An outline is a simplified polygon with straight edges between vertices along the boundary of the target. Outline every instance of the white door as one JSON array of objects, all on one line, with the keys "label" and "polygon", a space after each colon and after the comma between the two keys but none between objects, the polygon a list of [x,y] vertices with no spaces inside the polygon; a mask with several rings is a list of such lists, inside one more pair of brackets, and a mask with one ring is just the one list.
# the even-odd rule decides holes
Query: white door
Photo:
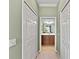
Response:
[{"label": "white door", "polygon": [[37,19],[38,21],[37,17],[29,8],[24,2],[23,4],[23,14],[22,27],[22,59],[35,59],[36,58],[37,50],[38,49],[37,47],[37,43],[38,31],[37,33],[38,30],[38,26],[37,28],[38,24]]},{"label": "white door", "polygon": [[70,48],[70,3],[68,3],[68,4],[65,8],[60,14],[60,51],[61,59],[70,59],[70,50],[69,52]]}]

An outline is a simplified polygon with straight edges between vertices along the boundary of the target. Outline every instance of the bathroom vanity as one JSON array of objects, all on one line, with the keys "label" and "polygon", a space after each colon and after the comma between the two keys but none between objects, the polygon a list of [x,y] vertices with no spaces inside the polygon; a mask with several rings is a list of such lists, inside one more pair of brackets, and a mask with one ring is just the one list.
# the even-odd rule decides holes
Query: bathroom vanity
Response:
[{"label": "bathroom vanity", "polygon": [[44,46],[55,46],[55,35],[41,35],[41,42],[42,40],[41,45]]},{"label": "bathroom vanity", "polygon": [[40,51],[41,51],[41,47],[44,46],[51,46],[55,48],[56,51],[56,17],[40,17],[40,45],[39,43],[40,47]]}]

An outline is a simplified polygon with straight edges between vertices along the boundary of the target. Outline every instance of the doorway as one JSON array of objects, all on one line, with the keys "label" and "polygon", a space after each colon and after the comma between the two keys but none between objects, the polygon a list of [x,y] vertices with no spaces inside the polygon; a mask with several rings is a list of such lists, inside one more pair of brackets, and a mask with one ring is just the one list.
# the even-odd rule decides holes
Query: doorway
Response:
[{"label": "doorway", "polygon": [[39,40],[40,44],[38,45],[40,45],[40,49],[39,51],[40,53],[43,49],[44,48],[50,47],[54,49],[56,52],[56,17],[40,17],[40,36]]}]

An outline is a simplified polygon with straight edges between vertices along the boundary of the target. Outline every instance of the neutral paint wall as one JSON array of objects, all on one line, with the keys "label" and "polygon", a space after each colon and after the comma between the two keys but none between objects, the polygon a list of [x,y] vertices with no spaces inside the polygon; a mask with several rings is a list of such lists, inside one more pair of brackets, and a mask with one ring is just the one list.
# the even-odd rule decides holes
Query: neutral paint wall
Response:
[{"label": "neutral paint wall", "polygon": [[[22,25],[21,27],[22,23],[22,0],[8,0],[10,1],[9,4],[10,9],[9,10],[9,38],[12,39],[16,38],[16,46],[10,48],[9,51],[10,49],[9,54],[9,58],[12,59],[22,59],[22,49],[21,51],[22,47]],[[36,3],[36,1],[34,0],[27,0],[28,4],[37,12],[35,13],[38,13],[38,9]]]},{"label": "neutral paint wall", "polygon": [[22,28],[21,23],[22,25],[21,21],[22,23],[22,11],[21,13],[22,9],[22,2],[21,1],[23,0],[9,0],[10,2],[9,8],[10,6],[9,13],[9,38],[11,39],[16,38],[16,46],[10,48],[9,55],[9,59],[22,59],[21,56],[22,58],[21,54],[22,56],[21,48],[22,50],[22,31],[21,33]]},{"label": "neutral paint wall", "polygon": [[55,16],[56,18],[57,14],[57,7],[39,7],[39,16]]}]

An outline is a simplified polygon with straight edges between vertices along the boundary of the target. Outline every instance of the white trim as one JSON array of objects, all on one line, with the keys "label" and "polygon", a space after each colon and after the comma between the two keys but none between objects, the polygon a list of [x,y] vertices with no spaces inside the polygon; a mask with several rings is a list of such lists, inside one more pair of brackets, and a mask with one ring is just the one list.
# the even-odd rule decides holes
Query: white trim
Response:
[{"label": "white trim", "polygon": [[56,4],[39,4],[40,7],[56,7],[58,5]]},{"label": "white trim", "polygon": [[54,33],[41,33],[41,35],[57,35]]},{"label": "white trim", "polygon": [[55,18],[55,52],[56,50],[57,52],[56,47],[57,40],[56,33],[57,29],[56,28],[57,27],[56,24],[56,17],[52,17]]},{"label": "white trim", "polygon": [[56,17],[40,17],[40,26],[39,24],[40,30],[40,35],[39,40],[40,44],[39,42],[40,49],[39,52],[41,52],[41,35],[46,35],[48,34],[47,33],[43,34],[41,31],[41,19],[44,18],[55,18],[55,33],[49,34],[47,35],[54,35],[55,35],[55,51],[57,51],[56,48],[56,39],[57,41],[56,34]]},{"label": "white trim", "polygon": [[22,0],[22,59],[24,59],[23,56],[23,12],[24,0]]}]

